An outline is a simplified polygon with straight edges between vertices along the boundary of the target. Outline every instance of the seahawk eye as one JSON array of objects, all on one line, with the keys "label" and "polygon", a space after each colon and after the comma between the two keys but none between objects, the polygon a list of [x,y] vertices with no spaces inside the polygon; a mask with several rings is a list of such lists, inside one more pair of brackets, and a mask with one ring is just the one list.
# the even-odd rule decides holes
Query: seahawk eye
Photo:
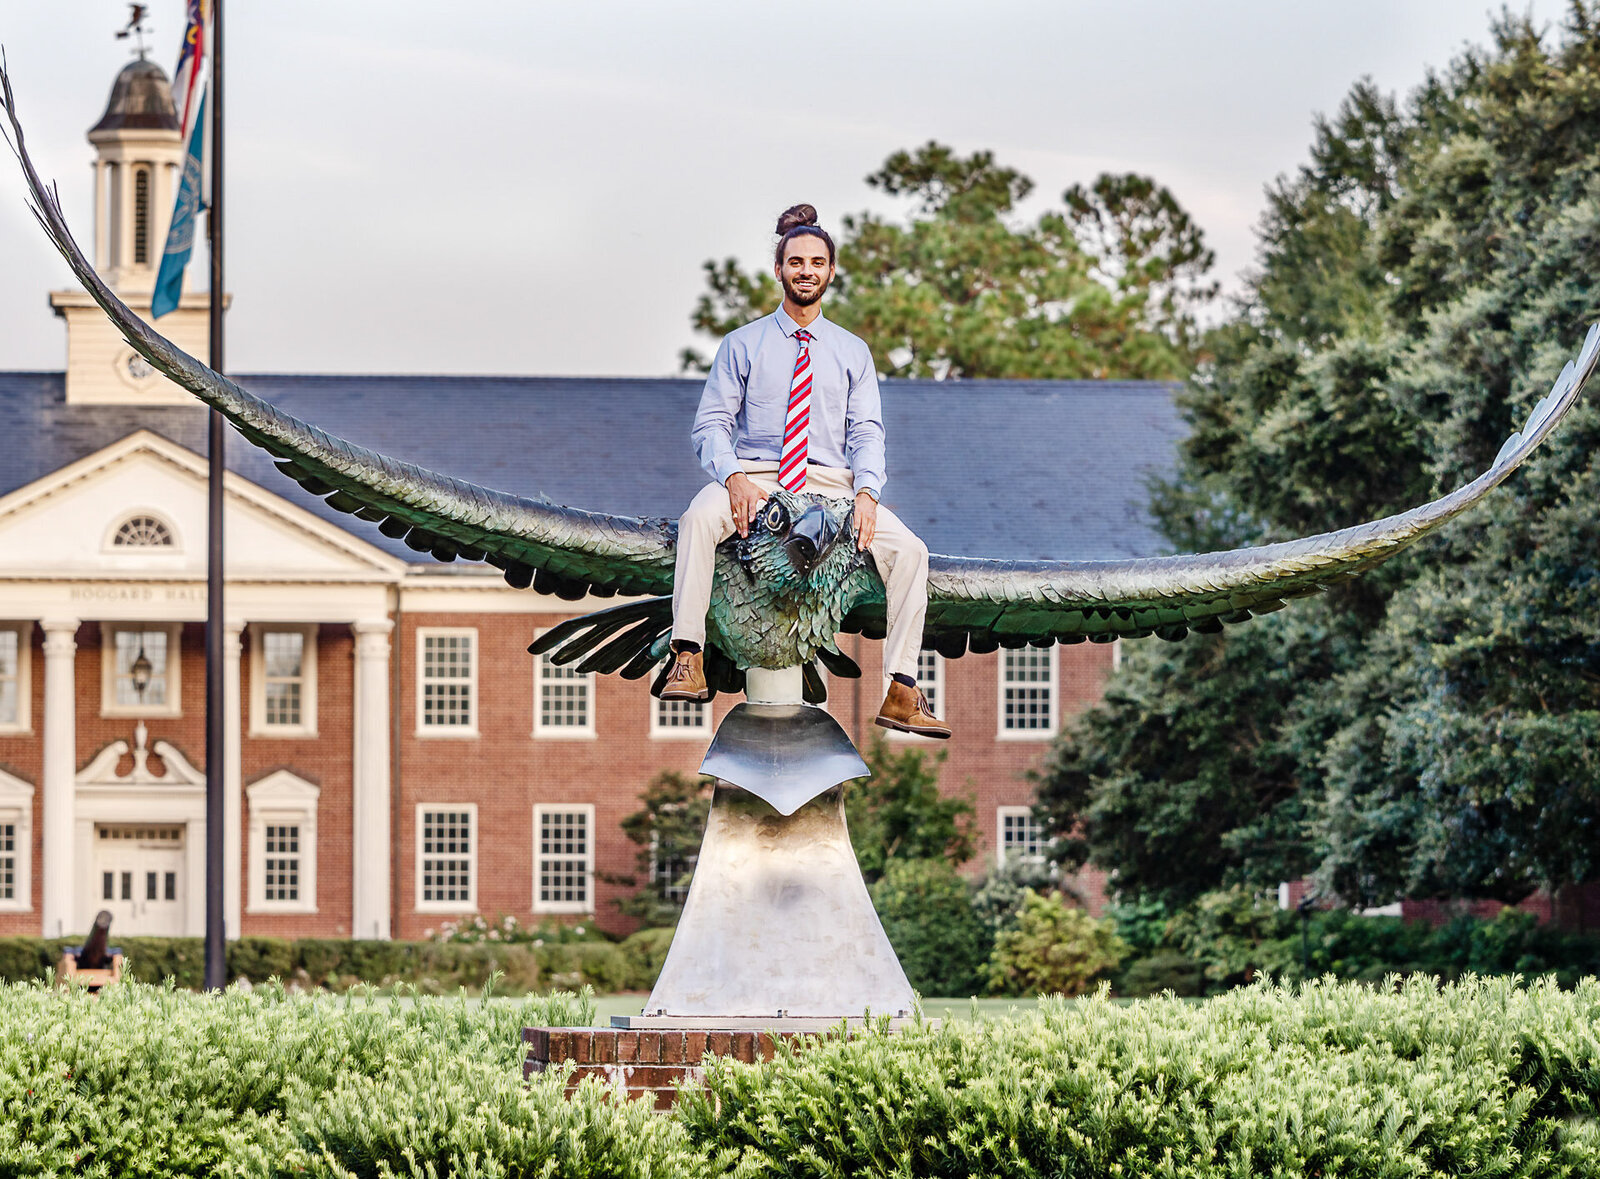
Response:
[{"label": "seahawk eye", "polygon": [[785,514],[783,506],[775,501],[767,506],[764,517],[764,525],[769,532],[776,533],[780,530],[784,522]]}]

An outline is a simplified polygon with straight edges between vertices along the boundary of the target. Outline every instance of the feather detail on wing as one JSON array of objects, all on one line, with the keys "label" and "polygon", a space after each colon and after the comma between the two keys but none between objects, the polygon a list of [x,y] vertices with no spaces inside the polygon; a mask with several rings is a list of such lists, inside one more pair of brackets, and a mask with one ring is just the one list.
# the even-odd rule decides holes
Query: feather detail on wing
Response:
[{"label": "feather detail on wing", "polygon": [[[937,556],[930,557],[929,602],[924,642],[948,657],[1012,647],[1154,635],[1176,641],[1191,631],[1213,632],[1360,574],[1400,552],[1477,503],[1516,470],[1573,405],[1600,358],[1600,326],[1592,326],[1577,357],[1566,365],[1549,393],[1536,404],[1523,427],[1506,440],[1490,467],[1472,482],[1428,504],[1374,522],[1288,542],[1216,553],[1106,562],[1025,562]],[[846,628],[870,632],[882,622],[872,606],[846,618]]]},{"label": "feather detail on wing", "polygon": [[671,589],[676,529],[674,521],[592,513],[486,489],[363,449],[283,413],[189,355],[145,323],[109,290],[70,235],[56,192],[41,181],[27,153],[8,76],[0,64],[0,94],[33,201],[33,212],[80,282],[137,351],[158,370],[223,414],[246,439],[277,457],[279,469],[335,508],[378,523],[381,532],[442,560],[485,560],[504,571],[508,583],[578,600],[587,594],[658,594]]}]

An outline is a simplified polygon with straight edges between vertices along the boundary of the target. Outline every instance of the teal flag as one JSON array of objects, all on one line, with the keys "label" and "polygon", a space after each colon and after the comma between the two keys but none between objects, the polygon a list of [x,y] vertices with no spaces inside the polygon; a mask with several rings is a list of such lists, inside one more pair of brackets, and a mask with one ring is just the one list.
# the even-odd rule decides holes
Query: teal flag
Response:
[{"label": "teal flag", "polygon": [[155,286],[152,303],[152,318],[159,318],[177,307],[182,292],[184,272],[192,253],[197,224],[202,207],[206,95],[202,95],[197,116],[193,121],[174,210]]}]

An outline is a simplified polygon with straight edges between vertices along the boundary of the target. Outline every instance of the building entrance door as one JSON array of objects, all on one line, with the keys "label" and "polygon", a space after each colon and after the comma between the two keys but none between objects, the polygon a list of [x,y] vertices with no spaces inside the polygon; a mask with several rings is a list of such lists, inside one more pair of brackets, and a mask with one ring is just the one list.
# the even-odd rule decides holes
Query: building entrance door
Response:
[{"label": "building entrance door", "polygon": [[113,915],[113,935],[176,936],[183,934],[186,893],[184,844],[185,828],[182,824],[154,825],[96,824],[95,857],[99,905]]}]

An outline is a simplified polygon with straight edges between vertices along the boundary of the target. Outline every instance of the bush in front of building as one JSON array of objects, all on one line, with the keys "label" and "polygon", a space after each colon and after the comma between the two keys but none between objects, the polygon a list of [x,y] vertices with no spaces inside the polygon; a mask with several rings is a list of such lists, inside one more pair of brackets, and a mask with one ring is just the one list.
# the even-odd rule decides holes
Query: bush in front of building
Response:
[{"label": "bush in front of building", "polygon": [[[635,977],[623,947],[602,939],[549,944],[448,943],[362,940],[248,938],[228,942],[226,953],[227,978],[258,984],[279,977],[291,988],[345,990],[357,984],[413,987],[425,994],[449,994],[460,988],[478,992],[498,973],[500,991],[520,993],[590,987],[600,992],[629,989]],[[112,943],[124,952],[127,976],[145,983],[171,982],[177,987],[194,990],[204,987],[204,947],[201,938],[116,938]],[[13,982],[43,979],[58,963],[63,948],[80,945],[79,939],[0,938],[0,980]]]},{"label": "bush in front of building", "polygon": [[1180,996],[1227,990],[1263,974],[1291,980],[1328,975],[1347,980],[1377,982],[1392,974],[1433,976],[1449,980],[1475,975],[1553,976],[1562,986],[1572,987],[1583,977],[1600,975],[1600,936],[1560,929],[1520,910],[1503,909],[1491,919],[1462,914],[1440,926],[1393,917],[1371,917],[1340,909],[1314,911],[1303,917],[1278,907],[1272,898],[1242,888],[1206,893],[1194,906],[1172,914],[1153,902],[1127,902],[1112,906],[1119,933],[1136,951],[1114,983],[1118,995],[1137,997],[1170,988]]},{"label": "bush in front of building", "polygon": [[982,972],[992,944],[992,934],[971,905],[971,888],[947,859],[887,859],[883,876],[871,888],[872,901],[888,937],[913,988],[925,997],[961,997],[979,993],[983,988]]},{"label": "bush in front of building", "polygon": [[986,970],[991,987],[1000,993],[1013,995],[1058,994],[1072,996],[1086,992],[1096,979],[1115,969],[1127,955],[1128,947],[1115,933],[1112,921],[1094,918],[1059,894],[1044,895],[1026,888],[1014,927],[998,932]]},{"label": "bush in front of building", "polygon": [[653,987],[664,963],[676,928],[649,928],[640,930],[624,939],[620,946],[628,967],[628,990],[649,990]]}]

